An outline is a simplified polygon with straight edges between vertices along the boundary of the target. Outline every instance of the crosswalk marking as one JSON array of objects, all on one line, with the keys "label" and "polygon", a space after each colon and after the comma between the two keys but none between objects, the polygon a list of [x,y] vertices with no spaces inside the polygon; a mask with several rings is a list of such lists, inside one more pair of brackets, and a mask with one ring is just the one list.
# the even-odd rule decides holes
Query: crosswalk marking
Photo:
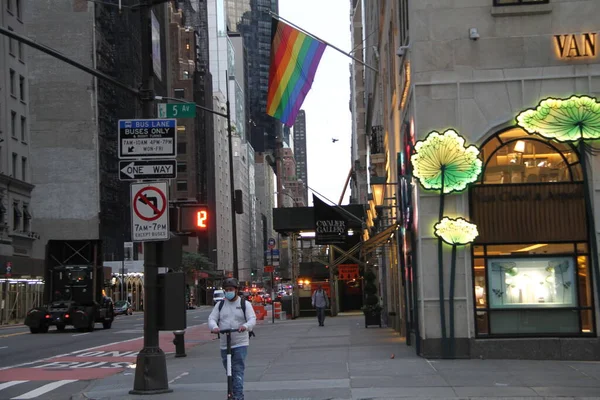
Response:
[{"label": "crosswalk marking", "polygon": [[60,380],[62,381],[53,382],[45,385],[16,397],[14,397],[10,400],[18,400],[31,399],[39,396],[55,389],[69,383],[75,382],[78,380]]},{"label": "crosswalk marking", "polygon": [[0,390],[2,390],[18,384],[27,382],[29,381],[10,381],[8,382],[0,383]]}]

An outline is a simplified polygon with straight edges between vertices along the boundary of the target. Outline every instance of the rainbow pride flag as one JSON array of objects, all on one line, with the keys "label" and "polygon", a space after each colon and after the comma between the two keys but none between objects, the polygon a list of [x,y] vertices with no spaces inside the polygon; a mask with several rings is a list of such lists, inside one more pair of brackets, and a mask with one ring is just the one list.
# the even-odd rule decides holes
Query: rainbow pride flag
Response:
[{"label": "rainbow pride flag", "polygon": [[292,126],[306,96],[312,85],[317,68],[326,46],[327,45],[307,35],[277,19],[273,18],[272,25],[271,62],[270,66],[268,96],[267,101],[267,114],[276,118],[288,126]]}]

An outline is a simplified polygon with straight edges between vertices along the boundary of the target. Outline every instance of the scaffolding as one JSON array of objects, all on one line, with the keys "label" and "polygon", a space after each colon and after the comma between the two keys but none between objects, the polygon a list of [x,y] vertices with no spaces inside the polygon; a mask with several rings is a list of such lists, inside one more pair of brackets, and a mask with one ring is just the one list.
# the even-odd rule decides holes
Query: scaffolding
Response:
[{"label": "scaffolding", "polygon": [[33,308],[43,305],[44,284],[43,280],[39,279],[3,278],[0,282],[0,325],[14,324],[23,322],[28,311]]}]

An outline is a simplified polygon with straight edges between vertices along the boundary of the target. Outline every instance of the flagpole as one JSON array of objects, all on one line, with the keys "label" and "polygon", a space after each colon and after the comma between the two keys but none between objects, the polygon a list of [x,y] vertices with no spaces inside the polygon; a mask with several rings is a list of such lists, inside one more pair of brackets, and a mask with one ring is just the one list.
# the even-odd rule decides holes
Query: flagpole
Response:
[{"label": "flagpole", "polygon": [[269,10],[269,13],[274,17],[285,22],[295,28],[312,37],[317,40],[334,49],[346,56],[361,64],[366,67],[376,72],[380,72],[377,69],[352,56],[349,52],[345,52],[339,48],[328,42],[307,31],[275,13]]}]

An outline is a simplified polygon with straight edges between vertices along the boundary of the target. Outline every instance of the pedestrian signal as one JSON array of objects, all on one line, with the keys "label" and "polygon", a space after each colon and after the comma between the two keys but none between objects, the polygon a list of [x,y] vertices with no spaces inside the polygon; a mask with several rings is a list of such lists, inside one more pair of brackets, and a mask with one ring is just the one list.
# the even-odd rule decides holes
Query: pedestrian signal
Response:
[{"label": "pedestrian signal", "polygon": [[180,223],[179,230],[182,232],[207,231],[209,228],[211,214],[207,206],[193,205],[195,206],[180,206]]}]

